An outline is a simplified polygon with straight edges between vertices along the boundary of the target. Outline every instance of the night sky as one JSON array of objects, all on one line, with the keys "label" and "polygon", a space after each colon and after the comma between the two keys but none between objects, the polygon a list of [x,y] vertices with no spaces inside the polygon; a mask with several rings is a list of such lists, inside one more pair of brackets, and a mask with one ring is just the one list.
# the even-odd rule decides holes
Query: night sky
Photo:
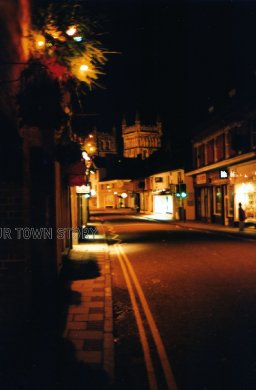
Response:
[{"label": "night sky", "polygon": [[[203,129],[207,129],[207,122],[215,118],[217,122],[222,120],[225,110],[235,101],[237,112],[240,108],[238,103],[250,98],[256,98],[256,1],[211,1],[131,0],[80,0],[84,6],[84,11],[89,17],[98,21],[98,38],[106,49],[117,54],[108,54],[108,61],[104,69],[105,74],[99,81],[102,87],[88,92],[83,101],[83,111],[86,115],[79,124],[83,132],[91,131],[95,125],[99,131],[110,132],[115,125],[121,146],[121,135],[120,131],[122,118],[126,118],[128,124],[133,124],[137,112],[143,124],[155,123],[157,116],[162,120],[164,137],[163,144],[171,153],[173,160],[182,163],[192,151],[191,139]],[[49,0],[32,0],[37,5],[47,6]],[[236,88],[236,95],[230,98],[228,92]],[[2,45],[6,45],[4,33],[2,35]],[[63,0],[50,0],[58,3],[63,3]],[[214,111],[208,112],[210,106],[214,106]]]},{"label": "night sky", "polygon": [[[110,55],[105,69],[106,75],[100,81],[105,89],[98,89],[87,95],[86,102],[86,110],[97,113],[99,130],[108,131],[114,124],[119,126],[124,114],[128,123],[133,121],[137,110],[144,123],[153,122],[158,114],[163,122],[165,139],[178,146],[189,141],[201,123],[221,112],[221,110],[230,100],[228,92],[235,88],[237,92],[236,96],[245,96],[249,90],[255,90],[256,73],[256,2],[223,2],[195,1],[175,3],[163,0],[124,0],[120,1],[96,0],[89,7],[100,22],[103,34],[100,38],[105,46],[111,51],[116,51],[122,54]],[[209,113],[208,108],[214,105],[214,113]]]}]

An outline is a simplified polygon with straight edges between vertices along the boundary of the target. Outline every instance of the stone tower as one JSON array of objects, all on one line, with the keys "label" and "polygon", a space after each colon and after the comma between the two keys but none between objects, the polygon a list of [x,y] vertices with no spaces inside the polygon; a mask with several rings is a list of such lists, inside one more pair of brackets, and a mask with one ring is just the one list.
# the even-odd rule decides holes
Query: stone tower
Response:
[{"label": "stone tower", "polygon": [[104,157],[111,154],[113,155],[117,154],[116,134],[116,130],[114,126],[112,129],[112,133],[111,134],[103,132],[100,132],[95,129],[93,135],[94,135],[97,146],[97,155],[103,157]]},{"label": "stone tower", "polygon": [[124,149],[124,157],[133,158],[140,156],[144,159],[149,157],[152,153],[160,149],[161,147],[162,125],[159,119],[157,120],[156,124],[152,125],[142,125],[139,118],[137,114],[136,117],[135,122],[132,126],[127,126],[125,118],[123,119],[122,126],[122,134]]}]

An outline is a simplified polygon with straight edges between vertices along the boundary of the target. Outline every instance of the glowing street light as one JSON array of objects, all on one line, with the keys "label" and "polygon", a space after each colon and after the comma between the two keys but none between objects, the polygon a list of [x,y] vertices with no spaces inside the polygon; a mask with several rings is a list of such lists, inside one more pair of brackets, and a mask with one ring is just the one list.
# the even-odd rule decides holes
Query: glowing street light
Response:
[{"label": "glowing street light", "polygon": [[82,64],[80,67],[80,71],[83,72],[85,72],[89,70],[89,66],[85,64]]},{"label": "glowing street light", "polygon": [[76,36],[72,38],[77,42],[81,42],[83,40],[82,36]]},{"label": "glowing street light", "polygon": [[43,35],[39,35],[39,33],[36,37],[36,44],[37,48],[41,49],[45,47],[45,37]]},{"label": "glowing street light", "polygon": [[77,31],[77,30],[75,26],[73,26],[69,27],[66,31],[66,34],[69,36],[73,36]]},{"label": "glowing street light", "polygon": [[86,161],[90,161],[90,158],[87,152],[85,151],[83,151],[82,154],[83,159]]}]

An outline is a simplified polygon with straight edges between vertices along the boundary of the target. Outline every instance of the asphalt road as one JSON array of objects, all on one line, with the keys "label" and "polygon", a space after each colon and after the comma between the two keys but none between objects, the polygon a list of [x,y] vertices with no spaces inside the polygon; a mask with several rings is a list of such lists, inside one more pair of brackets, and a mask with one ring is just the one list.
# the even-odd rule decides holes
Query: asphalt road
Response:
[{"label": "asphalt road", "polygon": [[256,312],[255,308],[256,288],[256,267],[255,242],[216,233],[210,233],[182,228],[174,224],[158,223],[134,218],[133,216],[109,215],[100,215],[107,231],[112,265],[116,356],[117,389],[157,389],[177,388],[181,390],[222,389],[243,390],[256,389]]}]

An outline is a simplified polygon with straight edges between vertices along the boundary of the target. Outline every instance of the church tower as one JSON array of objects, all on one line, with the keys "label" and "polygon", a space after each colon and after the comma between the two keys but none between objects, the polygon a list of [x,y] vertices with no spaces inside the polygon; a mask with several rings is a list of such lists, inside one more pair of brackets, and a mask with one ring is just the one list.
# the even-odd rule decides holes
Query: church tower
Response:
[{"label": "church tower", "polygon": [[144,159],[149,157],[153,153],[161,148],[162,125],[159,119],[158,119],[156,124],[152,125],[142,125],[137,113],[136,115],[135,123],[131,126],[127,126],[125,118],[123,119],[122,126],[122,134],[124,149],[124,157],[133,158],[140,156]]}]

